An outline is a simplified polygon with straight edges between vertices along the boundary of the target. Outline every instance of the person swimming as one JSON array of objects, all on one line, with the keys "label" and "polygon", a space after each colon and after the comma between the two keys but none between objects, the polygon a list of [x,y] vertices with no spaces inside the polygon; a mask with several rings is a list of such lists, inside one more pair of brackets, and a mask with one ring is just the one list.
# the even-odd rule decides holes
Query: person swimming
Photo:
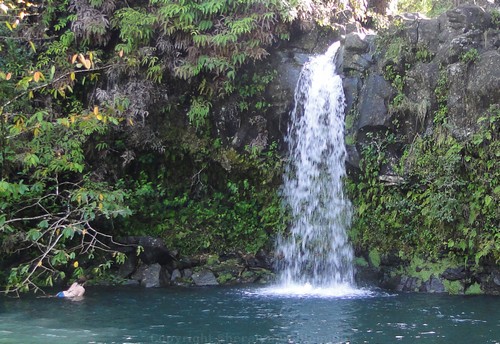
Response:
[{"label": "person swimming", "polygon": [[81,297],[84,295],[85,291],[84,285],[86,281],[87,280],[83,277],[79,277],[78,280],[73,283],[67,290],[63,291],[60,292],[56,294],[56,297],[65,298],[72,298]]}]

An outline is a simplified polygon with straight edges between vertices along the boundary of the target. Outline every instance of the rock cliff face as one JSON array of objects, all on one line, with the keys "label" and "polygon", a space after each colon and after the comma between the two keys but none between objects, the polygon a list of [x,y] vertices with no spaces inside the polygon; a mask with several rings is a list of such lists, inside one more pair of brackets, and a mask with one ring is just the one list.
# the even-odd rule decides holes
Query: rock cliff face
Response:
[{"label": "rock cliff face", "polygon": [[[268,114],[268,124],[279,119],[279,131],[268,130],[269,140],[281,140],[286,131],[289,112],[293,105],[293,92],[302,66],[311,55],[325,51],[329,44],[340,39],[343,45],[341,69],[346,97],[346,142],[348,146],[348,165],[353,175],[358,171],[362,148],[374,140],[385,140],[389,135],[397,138],[394,142],[383,146],[387,159],[382,168],[380,180],[390,185],[396,185],[405,181],[394,170],[404,151],[404,146],[412,143],[416,137],[430,136],[437,127],[444,126],[454,139],[463,142],[469,139],[479,130],[478,121],[493,106],[498,106],[500,95],[500,22],[498,11],[471,5],[464,5],[447,12],[432,20],[415,14],[408,14],[394,18],[391,28],[377,34],[352,32],[342,36],[328,35],[318,40],[318,33],[314,32],[281,48],[270,57],[268,67],[278,71],[277,77],[268,85],[266,97],[271,105]],[[448,267],[431,268],[422,263],[416,270],[425,271],[412,276],[394,273],[377,275],[376,281],[389,288],[405,291],[441,292],[445,291],[463,293],[476,288],[489,293],[500,293],[500,285],[498,281],[498,266],[491,264],[475,272],[462,268],[459,275],[451,273],[460,268]],[[379,270],[397,266],[403,262],[383,260]]]},{"label": "rock cliff face", "polygon": [[[278,119],[280,132],[270,131],[270,140],[279,138],[286,128],[288,115],[293,103],[293,92],[302,66],[310,56],[322,52],[336,39],[341,39],[343,44],[343,61],[341,68],[344,78],[344,88],[347,100],[347,113],[346,124],[350,155],[348,160],[355,168],[358,164],[359,148],[369,132],[393,132],[404,135],[407,142],[411,142],[415,135],[425,133],[432,129],[441,102],[447,103],[448,113],[447,123],[455,136],[460,139],[468,138],[477,130],[477,121],[492,104],[496,104],[500,98],[500,37],[499,20],[481,7],[466,5],[449,11],[435,19],[428,19],[415,14],[404,15],[395,19],[396,24],[386,32],[378,35],[372,34],[349,33],[342,38],[333,34],[310,33],[275,52],[270,58],[268,67],[278,70],[278,77],[267,87],[267,98],[272,106],[269,112],[272,116],[271,121]],[[446,83],[446,94],[440,95],[446,99],[440,99],[435,90],[444,86],[439,83]]]},{"label": "rock cliff face", "polygon": [[[393,132],[402,136],[410,143],[417,134],[429,132],[437,121],[440,105],[447,104],[447,124],[456,138],[463,139],[471,136],[477,129],[477,121],[492,104],[496,104],[500,98],[500,38],[499,23],[486,11],[480,7],[467,5],[449,11],[435,19],[428,19],[413,15],[402,16],[396,19],[397,25],[380,36],[361,35],[356,33],[348,34],[344,41],[344,84],[348,100],[348,132],[357,143],[351,150],[351,162],[355,167],[359,145],[363,143],[368,132]],[[440,95],[437,91],[440,87],[446,88]]]},{"label": "rock cliff face", "polygon": [[[498,108],[500,97],[500,23],[494,12],[489,12],[478,6],[466,5],[449,11],[435,19],[428,19],[413,15],[406,15],[395,19],[395,25],[385,33],[375,36],[352,33],[344,38],[344,86],[348,101],[347,107],[346,124],[350,155],[348,162],[355,172],[358,168],[361,149],[374,139],[381,141],[392,135],[397,138],[395,142],[382,146],[388,159],[381,171],[380,180],[390,185],[412,182],[405,180],[397,173],[395,165],[400,160],[404,146],[412,143],[418,137],[430,136],[443,126],[458,143],[470,140],[479,129],[478,120],[494,107]],[[439,264],[420,263],[411,268],[397,267],[404,262],[387,259],[377,269],[385,272],[380,274],[378,281],[382,286],[402,291],[472,293],[481,291],[493,294],[500,294],[500,285],[497,278],[499,266],[491,262],[482,264],[479,268],[447,267],[445,263]],[[410,274],[400,272],[413,270]]]}]

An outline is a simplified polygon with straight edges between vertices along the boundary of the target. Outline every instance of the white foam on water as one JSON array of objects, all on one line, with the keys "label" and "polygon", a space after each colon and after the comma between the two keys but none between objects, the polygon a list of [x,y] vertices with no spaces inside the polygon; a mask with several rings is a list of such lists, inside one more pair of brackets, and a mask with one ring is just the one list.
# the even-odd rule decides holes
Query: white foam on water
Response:
[{"label": "white foam on water", "polygon": [[376,293],[371,290],[358,288],[354,287],[350,284],[345,283],[343,284],[337,284],[329,287],[321,286],[314,286],[309,283],[304,284],[289,284],[275,285],[258,289],[252,291],[252,293],[263,296],[295,297],[306,297],[329,298],[357,298],[374,296]]}]

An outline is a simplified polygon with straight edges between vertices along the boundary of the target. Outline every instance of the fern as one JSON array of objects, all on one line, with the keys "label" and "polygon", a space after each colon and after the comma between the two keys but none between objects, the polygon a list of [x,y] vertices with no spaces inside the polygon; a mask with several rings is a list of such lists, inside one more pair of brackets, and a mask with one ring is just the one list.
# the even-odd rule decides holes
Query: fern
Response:
[{"label": "fern", "polygon": [[255,23],[254,19],[250,17],[248,17],[232,22],[228,22],[228,26],[233,34],[238,35],[247,34],[245,33],[250,33],[253,28]]},{"label": "fern", "polygon": [[136,47],[140,43],[148,42],[152,38],[154,31],[154,25],[157,20],[155,15],[131,8],[125,8],[116,12],[114,25],[120,28],[120,38],[127,43]]},{"label": "fern", "polygon": [[190,109],[187,114],[190,123],[197,128],[201,128],[207,121],[211,106],[211,103],[201,97],[193,98]]}]

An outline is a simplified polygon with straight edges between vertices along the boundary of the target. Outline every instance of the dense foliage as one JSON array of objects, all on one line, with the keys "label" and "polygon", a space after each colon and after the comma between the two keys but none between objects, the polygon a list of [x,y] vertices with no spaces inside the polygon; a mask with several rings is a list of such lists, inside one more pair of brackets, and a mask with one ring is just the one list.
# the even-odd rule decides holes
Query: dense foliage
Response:
[{"label": "dense foliage", "polygon": [[[60,15],[59,11],[66,7],[66,3],[51,3],[44,7],[37,3],[24,3],[26,8],[20,8],[9,2],[2,4],[3,18],[7,24],[0,29],[3,39],[0,48],[0,86],[2,96],[0,100],[0,236],[3,268],[13,266],[9,273],[4,276],[8,290],[15,292],[37,289],[39,285],[52,285],[55,280],[65,278],[68,271],[77,276],[83,273],[79,260],[93,258],[97,249],[110,250],[111,236],[95,228],[94,222],[100,218],[110,218],[131,214],[124,202],[125,193],[96,178],[87,158],[100,147],[101,140],[112,126],[119,126],[122,119],[114,116],[97,106],[87,109],[83,100],[73,91],[89,80],[96,79],[105,68],[92,52],[85,52],[76,48],[74,35],[66,28],[71,15]],[[69,265],[73,269],[60,269]]]},{"label": "dense foliage", "polygon": [[[362,143],[357,143],[362,155],[359,174],[348,181],[349,192],[356,207],[356,217],[350,234],[358,251],[384,257],[389,261],[402,261],[406,263],[417,261],[433,262],[446,260],[451,265],[475,268],[498,264],[500,260],[500,236],[498,203],[500,195],[500,181],[499,168],[500,148],[498,139],[500,107],[494,96],[483,99],[482,106],[486,109],[474,114],[472,110],[467,116],[478,118],[476,123],[470,123],[466,135],[457,135],[457,125],[453,121],[451,87],[451,66],[466,69],[479,62],[484,51],[479,46],[471,47],[460,52],[454,65],[436,57],[437,52],[420,41],[415,45],[405,36],[407,32],[403,22],[396,20],[391,27],[377,36],[377,48],[384,77],[392,86],[395,93],[388,107],[392,122],[383,131],[374,127]],[[415,97],[415,75],[426,69],[420,67],[433,65],[437,72],[430,88],[431,96]]]},{"label": "dense foliage", "polygon": [[160,236],[183,253],[244,251],[254,253],[268,244],[273,232],[284,229],[285,219],[277,191],[281,179],[282,161],[275,144],[262,137],[249,147],[235,150],[226,139],[219,138],[213,124],[213,108],[220,99],[231,98],[237,106],[231,110],[235,115],[250,114],[257,125],[264,128],[259,116],[269,105],[258,99],[273,76],[272,70],[259,75],[246,71],[248,65],[265,57],[273,44],[288,37],[291,22],[297,18],[314,20],[315,11],[323,15],[333,8],[346,9],[349,2],[241,0],[153,0],[130,3],[112,0],[67,0],[23,1],[1,0],[0,5],[0,192],[0,280],[7,290],[16,292],[39,288],[83,274],[99,275],[116,261],[125,259],[113,237],[140,234]]},{"label": "dense foliage", "polygon": [[419,0],[415,1],[407,0],[398,0],[397,3],[397,11],[400,13],[414,12],[418,12],[428,16],[433,17],[438,15],[450,9],[455,5],[456,5],[456,1],[448,0]]},{"label": "dense foliage", "polygon": [[[284,162],[278,144],[261,135],[246,147],[238,147],[220,134],[214,109],[222,113],[222,101],[235,105],[227,113],[236,118],[246,118],[265,133],[265,114],[269,107],[262,96],[277,71],[252,71],[251,65],[266,57],[273,45],[289,38],[291,32],[310,20],[322,25],[333,25],[331,15],[365,20],[370,2],[355,0],[310,1],[256,0],[156,0],[128,2],[112,0],[42,0],[24,1],[0,0],[0,209],[0,284],[9,292],[31,291],[82,275],[99,276],[113,264],[125,261],[116,237],[131,235],[150,235],[163,238],[169,247],[178,249],[184,254],[215,252],[219,254],[234,252],[255,253],[270,246],[273,236],[286,228],[286,216],[278,194]],[[471,258],[498,257],[498,238],[491,226],[496,216],[493,207],[498,201],[498,166],[489,166],[485,158],[497,153],[498,109],[492,109],[483,122],[483,131],[473,141],[460,144],[447,135],[434,146],[430,137],[418,138],[401,164],[412,168],[403,171],[416,183],[396,188],[382,185],[376,177],[384,157],[379,144],[365,148],[362,178],[350,187],[358,209],[358,218],[352,235],[359,246],[377,244],[383,251],[402,237],[419,250],[430,247],[468,254]],[[441,163],[430,158],[438,153],[448,157]],[[471,169],[484,171],[483,178],[476,178]],[[435,205],[446,200],[446,209],[438,210]],[[461,221],[458,215],[466,212],[468,221]],[[365,228],[379,228],[377,233],[368,233]],[[385,234],[388,240],[377,242]]]},{"label": "dense foliage", "polygon": [[408,259],[416,255],[432,259],[448,257],[460,263],[472,262],[478,265],[483,258],[498,263],[500,259],[500,233],[498,229],[500,187],[499,144],[498,129],[500,117],[500,108],[494,107],[480,119],[481,130],[465,142],[456,141],[443,127],[438,127],[431,136],[418,137],[406,150],[400,162],[400,174],[406,182],[399,185],[389,185],[380,178],[382,166],[387,163],[385,147],[392,142],[386,139],[364,147],[360,179],[349,183],[349,190],[356,205],[357,217],[351,235],[358,246],[370,250],[377,249],[381,253]]}]

